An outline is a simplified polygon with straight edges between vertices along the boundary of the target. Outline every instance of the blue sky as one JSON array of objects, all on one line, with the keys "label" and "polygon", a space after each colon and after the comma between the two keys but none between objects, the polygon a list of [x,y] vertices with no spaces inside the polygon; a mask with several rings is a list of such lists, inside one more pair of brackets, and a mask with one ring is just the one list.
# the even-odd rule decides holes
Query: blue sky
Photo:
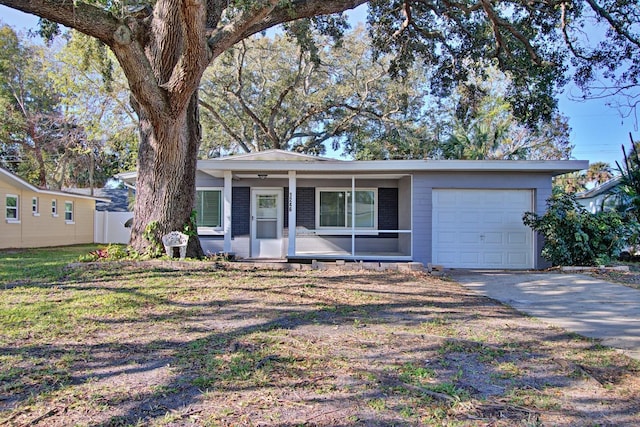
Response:
[{"label": "blue sky", "polygon": [[[620,161],[622,157],[621,146],[629,147],[630,143],[629,135],[630,131],[636,140],[640,139],[640,133],[637,129],[638,125],[633,118],[623,118],[618,111],[606,105],[607,100],[589,100],[580,102],[570,99],[571,88],[567,88],[559,99],[560,111],[568,117],[571,128],[571,142],[575,147],[573,151],[573,158],[592,162],[603,161],[615,166],[615,161]],[[36,26],[38,18],[32,15],[28,15],[0,5],[0,20],[12,26],[19,31],[25,32]],[[363,19],[366,9],[361,7],[352,15],[354,20]]]}]

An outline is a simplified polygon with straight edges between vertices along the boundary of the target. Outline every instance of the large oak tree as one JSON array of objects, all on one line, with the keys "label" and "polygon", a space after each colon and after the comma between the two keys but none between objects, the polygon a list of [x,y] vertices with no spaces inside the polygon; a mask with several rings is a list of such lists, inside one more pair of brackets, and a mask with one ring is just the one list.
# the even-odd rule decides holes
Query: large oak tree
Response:
[{"label": "large oak tree", "polygon": [[[113,51],[129,83],[133,107],[139,116],[140,140],[136,205],[131,245],[142,252],[161,234],[173,229],[180,229],[188,222],[194,199],[196,162],[201,133],[198,118],[198,89],[203,72],[212,61],[241,40],[278,24],[335,13],[364,4],[366,0],[152,0],[148,1],[68,0],[0,0],[2,4],[78,30],[103,42]],[[620,2],[638,6],[635,0],[608,1],[599,6],[594,0],[583,2],[556,0],[461,0],[371,0],[368,20],[376,49],[381,52],[396,52],[399,59],[392,64],[392,71],[401,75],[407,63],[419,59],[431,70],[432,86],[446,93],[454,81],[465,78],[464,58],[493,58],[500,67],[513,73],[519,90],[512,102],[517,113],[533,122],[554,111],[553,87],[562,80],[565,57],[559,48],[559,28],[571,29],[586,11],[613,19],[612,8],[620,8]],[[202,255],[202,250],[197,239],[190,239],[189,255]],[[315,19],[316,25],[329,32],[334,29],[330,20]],[[613,26],[618,34],[631,31],[624,21],[620,27]],[[155,238],[143,231],[154,223]]]}]

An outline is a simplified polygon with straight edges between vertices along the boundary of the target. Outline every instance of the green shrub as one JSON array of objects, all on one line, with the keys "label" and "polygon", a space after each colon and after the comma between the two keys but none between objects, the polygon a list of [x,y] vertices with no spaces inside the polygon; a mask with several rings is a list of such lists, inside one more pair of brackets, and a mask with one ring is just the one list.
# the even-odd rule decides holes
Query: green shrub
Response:
[{"label": "green shrub", "polygon": [[83,262],[106,261],[111,261],[118,260],[130,257],[130,253],[128,249],[125,245],[109,244],[108,246],[92,251],[85,255],[80,256],[79,261]]},{"label": "green shrub", "polygon": [[545,242],[541,255],[554,265],[595,265],[606,264],[612,258],[618,256],[625,246],[629,237],[639,227],[635,221],[625,221],[619,213],[611,211],[592,214],[577,202],[574,196],[560,192],[555,192],[547,201],[547,210],[545,214],[540,216],[532,212],[525,213],[523,220],[525,224],[544,236]]}]

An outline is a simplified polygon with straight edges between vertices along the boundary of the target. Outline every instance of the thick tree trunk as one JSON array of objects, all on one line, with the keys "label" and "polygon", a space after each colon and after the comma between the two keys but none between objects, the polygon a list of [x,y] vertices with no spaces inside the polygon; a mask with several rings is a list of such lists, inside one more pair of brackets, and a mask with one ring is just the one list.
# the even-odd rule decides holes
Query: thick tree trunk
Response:
[{"label": "thick tree trunk", "polygon": [[[134,104],[140,119],[140,142],[136,191],[136,200],[130,245],[141,253],[162,249],[161,236],[172,231],[183,231],[185,226],[189,224],[191,213],[194,208],[196,167],[198,150],[201,136],[198,113],[198,95],[197,90],[192,96],[188,107],[185,112],[174,119],[166,117],[161,121],[152,123],[152,119],[144,113],[144,109]],[[190,237],[187,252],[187,257],[202,258],[204,254],[197,235]]]}]

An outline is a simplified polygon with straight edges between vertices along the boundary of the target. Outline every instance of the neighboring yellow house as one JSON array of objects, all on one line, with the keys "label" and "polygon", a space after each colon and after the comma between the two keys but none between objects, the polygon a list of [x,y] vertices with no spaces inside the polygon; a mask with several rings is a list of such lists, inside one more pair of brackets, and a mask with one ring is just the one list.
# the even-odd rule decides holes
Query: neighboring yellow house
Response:
[{"label": "neighboring yellow house", "polygon": [[96,201],[107,200],[95,197],[75,194],[59,191],[39,189],[0,167],[0,212],[2,216],[0,223],[0,249],[7,248],[22,248],[59,246],[94,242],[94,222]]}]

